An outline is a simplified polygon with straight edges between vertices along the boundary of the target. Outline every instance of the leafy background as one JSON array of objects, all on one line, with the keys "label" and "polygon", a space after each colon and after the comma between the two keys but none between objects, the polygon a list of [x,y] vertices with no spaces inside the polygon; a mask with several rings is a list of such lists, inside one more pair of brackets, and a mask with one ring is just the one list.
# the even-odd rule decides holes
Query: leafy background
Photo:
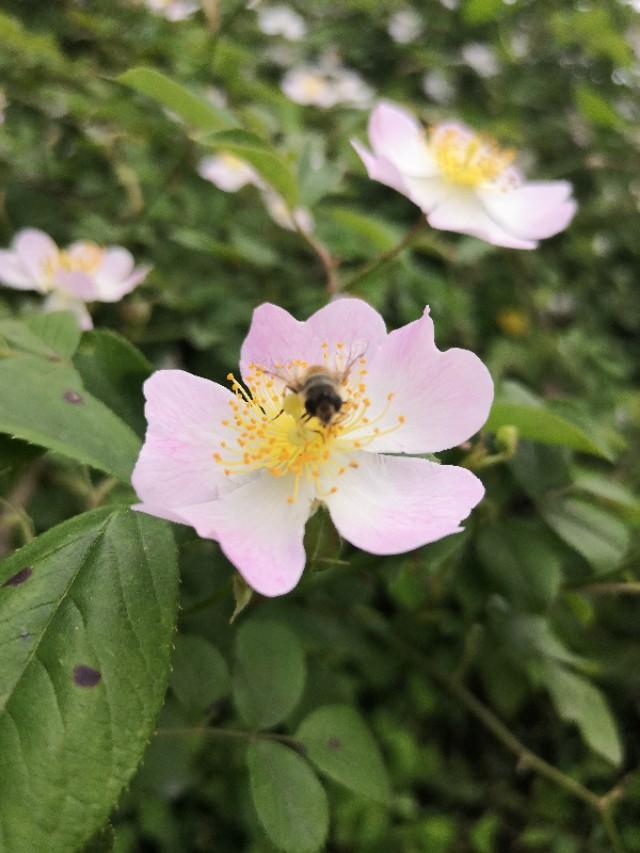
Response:
[{"label": "leafy background", "polygon": [[[4,493],[0,545],[5,553],[37,536],[0,567],[0,751],[3,756],[0,849],[9,853],[38,850],[195,851],[315,851],[390,851],[452,853],[640,851],[638,563],[640,413],[638,268],[640,20],[631,3],[473,0],[421,3],[425,34],[411,45],[394,44],[387,31],[389,16],[406,3],[353,0],[296,4],[310,30],[300,44],[262,35],[245,3],[208,1],[194,19],[174,25],[133,3],[5,0],[0,16],[0,68],[8,106],[0,134],[0,236],[5,246],[21,226],[41,227],[63,244],[78,238],[125,245],[155,268],[147,283],[121,304],[95,309],[96,330],[79,338],[69,317],[37,315],[35,299],[3,289],[0,304],[0,476]],[[350,287],[382,311],[391,328],[412,320],[430,303],[440,347],[467,346],[486,359],[498,386],[498,401],[481,439],[444,457],[477,467],[488,491],[463,534],[401,557],[378,559],[340,544],[321,515],[308,526],[310,564],[300,588],[281,601],[252,600],[230,626],[231,615],[244,594],[216,546],[176,527],[181,585],[175,637],[177,573],[169,524],[130,516],[127,480],[144,431],[140,385],[153,367],[179,366],[220,381],[235,365],[253,306],[270,299],[303,318],[327,301],[322,265],[306,241],[272,222],[253,188],[226,195],[197,176],[197,162],[232,124],[246,133],[226,138],[258,160],[281,189],[313,210],[318,238],[336,259],[345,282],[397,243],[418,217],[406,199],[368,180],[348,141],[365,135],[366,112],[340,106],[328,111],[294,105],[278,89],[283,70],[331,49],[380,95],[413,107],[426,123],[456,116],[516,147],[532,176],[571,179],[581,207],[570,229],[533,252],[506,251],[457,235],[425,231],[402,253]],[[469,47],[479,44],[491,50],[496,72],[484,77],[469,64]],[[149,66],[204,100],[193,103],[158,76],[120,75]],[[232,118],[206,101],[210,85],[225,93]],[[81,685],[85,673],[99,672],[100,682]],[[161,709],[173,644],[171,684]]]}]

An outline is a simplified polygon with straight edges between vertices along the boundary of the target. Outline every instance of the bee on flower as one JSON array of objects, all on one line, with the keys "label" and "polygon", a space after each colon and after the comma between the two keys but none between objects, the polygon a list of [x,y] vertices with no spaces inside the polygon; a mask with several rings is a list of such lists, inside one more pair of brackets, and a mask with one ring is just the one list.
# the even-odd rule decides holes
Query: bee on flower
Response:
[{"label": "bee on flower", "polygon": [[436,125],[427,132],[409,112],[391,103],[382,102],[372,111],[369,122],[369,138],[371,151],[356,140],[352,144],[361,158],[370,177],[404,194],[426,213],[427,220],[432,227],[471,235],[497,246],[522,249],[534,249],[539,240],[553,236],[566,228],[575,214],[577,204],[571,197],[572,187],[568,181],[527,181],[514,163],[515,152],[498,146],[494,141],[457,122],[445,122]]},{"label": "bee on flower", "polygon": [[93,324],[86,305],[91,302],[116,302],[142,282],[152,268],[148,265],[134,266],[134,259],[128,250],[118,246],[101,247],[90,241],[78,241],[61,250],[47,234],[37,229],[28,228],[17,233],[9,250],[0,250],[0,282],[9,287],[21,290],[32,290],[45,294],[44,311],[68,310],[74,312],[82,329],[91,329]]},{"label": "bee on flower", "polygon": [[378,555],[406,552],[461,530],[461,523],[484,495],[480,480],[466,468],[439,464],[417,456],[457,446],[471,437],[486,421],[494,391],[489,372],[477,356],[464,349],[437,350],[429,310],[419,319],[388,334],[380,314],[360,299],[339,298],[300,323],[277,305],[265,304],[255,310],[251,326],[241,350],[240,379],[229,373],[230,389],[180,370],[157,370],[145,384],[147,434],[131,480],[141,502],[134,509],[194,527],[200,536],[215,540],[249,585],[266,596],[284,595],[298,583],[306,561],[303,540],[305,524],[320,504],[326,506],[339,533],[355,546]]}]

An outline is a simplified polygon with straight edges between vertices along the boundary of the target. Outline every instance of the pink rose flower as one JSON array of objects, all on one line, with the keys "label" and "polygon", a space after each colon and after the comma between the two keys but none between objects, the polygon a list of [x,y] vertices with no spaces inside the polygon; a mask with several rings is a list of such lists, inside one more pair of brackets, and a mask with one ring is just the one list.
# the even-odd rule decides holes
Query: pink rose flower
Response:
[{"label": "pink rose flower", "polygon": [[[492,379],[480,359],[467,349],[437,350],[428,309],[420,319],[388,334],[380,314],[360,299],[344,298],[333,301],[302,323],[274,304],[258,306],[241,352],[241,383],[229,374],[231,389],[180,370],[159,370],[145,383],[147,435],[131,480],[141,502],[133,508],[194,527],[200,536],[218,541],[223,552],[255,590],[269,597],[284,594],[296,586],[305,565],[304,525],[319,504],[325,504],[339,533],[353,545],[380,556],[408,551],[461,530],[460,523],[483,497],[483,485],[469,470],[401,454],[426,454],[453,447],[470,438],[486,421],[493,397]],[[332,397],[326,374],[336,377]]]},{"label": "pink rose flower", "polygon": [[0,250],[0,282],[9,287],[24,290],[34,290],[48,295],[44,305],[44,311],[69,310],[76,314],[81,328],[90,329],[93,324],[85,304],[92,301],[115,302],[131,291],[146,277],[152,267],[145,265],[134,268],[133,256],[125,249],[117,246],[103,248],[90,241],[75,242],[65,249],[59,249],[55,242],[45,233],[37,229],[25,229],[17,233],[9,250]]},{"label": "pink rose flower", "polygon": [[457,123],[438,124],[427,133],[410,113],[395,105],[382,102],[372,111],[369,122],[369,136],[372,152],[355,140],[352,144],[363,161],[370,177],[395,189],[409,198],[427,214],[427,221],[434,228],[472,235],[497,246],[522,249],[535,249],[538,240],[553,236],[566,228],[575,213],[577,205],[571,197],[572,185],[565,181],[547,181],[525,182],[521,173],[513,164],[515,152],[499,148],[494,142]]}]

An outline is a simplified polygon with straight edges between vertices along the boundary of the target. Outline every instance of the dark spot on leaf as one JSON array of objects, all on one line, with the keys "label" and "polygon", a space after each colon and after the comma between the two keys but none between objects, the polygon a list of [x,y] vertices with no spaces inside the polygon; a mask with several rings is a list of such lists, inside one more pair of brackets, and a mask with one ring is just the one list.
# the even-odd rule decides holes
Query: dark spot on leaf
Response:
[{"label": "dark spot on leaf", "polygon": [[67,402],[73,404],[79,404],[83,402],[83,398],[78,392],[71,390],[66,390],[63,395],[63,399]]},{"label": "dark spot on leaf", "polygon": [[31,639],[31,635],[30,633],[26,631],[22,631],[20,635],[20,639],[25,642]]},{"label": "dark spot on leaf", "polygon": [[76,684],[81,687],[94,687],[99,683],[102,677],[100,672],[86,665],[79,665],[74,668],[73,678]]},{"label": "dark spot on leaf", "polygon": [[26,566],[4,582],[1,587],[18,586],[30,578],[33,573],[32,567]]},{"label": "dark spot on leaf", "polygon": [[327,742],[327,746],[331,749],[336,750],[341,748],[341,742],[340,738],[336,737],[331,737]]},{"label": "dark spot on leaf", "polygon": [[61,357],[55,353],[50,353],[47,357],[47,359],[51,362],[58,363],[62,361]]}]

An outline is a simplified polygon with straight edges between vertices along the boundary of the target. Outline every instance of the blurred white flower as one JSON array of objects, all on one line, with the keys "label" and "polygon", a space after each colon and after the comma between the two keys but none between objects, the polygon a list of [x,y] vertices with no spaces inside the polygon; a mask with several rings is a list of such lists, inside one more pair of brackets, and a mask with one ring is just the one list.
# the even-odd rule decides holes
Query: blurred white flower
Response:
[{"label": "blurred white flower", "polygon": [[531,42],[529,34],[525,32],[516,32],[511,36],[510,43],[511,50],[515,58],[523,58],[529,54],[531,45]]},{"label": "blurred white flower", "polygon": [[291,41],[299,41],[306,35],[307,29],[304,19],[294,10],[285,5],[277,5],[269,7],[258,7],[258,27],[265,35],[280,35]]},{"label": "blurred white flower", "polygon": [[368,86],[361,76],[354,71],[344,68],[335,70],[333,77],[336,83],[339,96],[339,102],[347,104],[359,108],[367,108],[371,103],[374,96],[374,92],[372,88]]},{"label": "blurred white flower", "polygon": [[247,163],[233,154],[226,152],[219,153],[201,158],[197,168],[198,174],[204,179],[209,181],[225,192],[236,192],[247,185],[264,186],[256,171]]},{"label": "blurred white flower", "polygon": [[214,86],[208,86],[205,90],[204,95],[207,101],[212,105],[216,107],[227,107],[227,96],[222,90]]},{"label": "blurred white flower", "polygon": [[300,230],[306,233],[310,233],[314,230],[315,224],[313,216],[308,209],[301,207],[296,207],[292,212],[289,208],[283,197],[270,187],[266,187],[262,193],[263,200],[266,208],[270,216],[275,223],[284,229],[293,231]]},{"label": "blurred white flower", "polygon": [[145,0],[146,6],[155,13],[164,17],[168,20],[174,22],[185,20],[195,14],[200,8],[200,4],[199,0]]},{"label": "blurred white flower", "polygon": [[408,44],[416,40],[423,32],[423,22],[421,16],[413,9],[408,7],[394,12],[391,16],[388,23],[388,33],[395,42],[401,44]]},{"label": "blurred white flower", "polygon": [[441,71],[436,69],[425,73],[422,80],[422,84],[423,90],[428,97],[437,103],[444,104],[449,103],[453,98],[455,94],[455,88],[446,75]]},{"label": "blurred white flower", "polygon": [[285,75],[281,84],[282,91],[293,101],[300,104],[330,108],[340,103],[362,108],[369,106],[374,95],[373,91],[355,71],[339,66],[332,67],[325,63],[317,66],[304,65],[290,69]]},{"label": "blurred white flower", "polygon": [[312,66],[300,66],[290,69],[284,76],[281,85],[282,90],[287,97],[298,104],[319,106],[325,108],[334,106],[339,100],[335,85],[328,75],[320,67]]},{"label": "blurred white flower", "polygon": [[486,45],[478,42],[467,44],[462,50],[462,60],[468,65],[481,77],[487,78],[497,75],[500,69],[499,63],[493,49]]}]

